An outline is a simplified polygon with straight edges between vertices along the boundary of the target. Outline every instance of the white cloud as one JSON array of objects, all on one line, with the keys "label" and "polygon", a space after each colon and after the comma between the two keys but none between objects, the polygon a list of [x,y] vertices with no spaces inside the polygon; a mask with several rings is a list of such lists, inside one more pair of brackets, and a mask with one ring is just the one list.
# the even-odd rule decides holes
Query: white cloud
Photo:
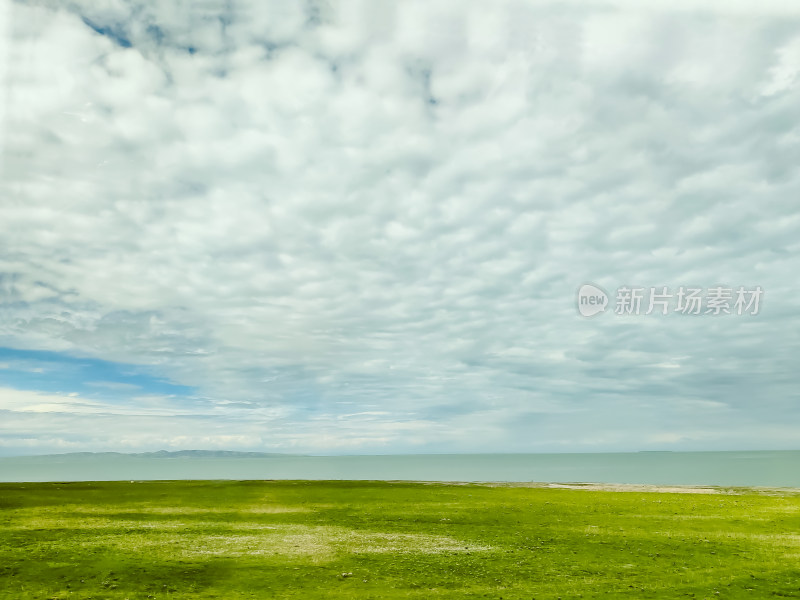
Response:
[{"label": "white cloud", "polygon": [[[151,416],[226,415],[223,435],[242,435],[252,447],[377,450],[549,449],[566,445],[630,450],[663,440],[659,420],[689,430],[681,398],[730,403],[740,411],[682,438],[686,444],[735,446],[751,420],[754,440],[770,444],[769,428],[800,417],[787,400],[795,389],[792,274],[796,271],[798,178],[796,16],[781,3],[707,3],[700,12],[679,3],[545,4],[341,3],[304,12],[285,3],[234,4],[219,14],[176,3],[74,3],[13,4],[5,45],[6,127],[0,218],[2,287],[10,301],[0,343],[12,347],[66,352],[153,367],[174,381],[197,389],[197,398],[112,407]],[[574,290],[588,280],[603,286],[761,285],[768,293],[759,319],[579,319],[574,312]],[[81,414],[112,408],[42,398],[31,405]],[[82,429],[65,417],[37,430],[44,440],[58,430],[80,437]],[[115,434],[145,441],[132,415]],[[92,29],[84,19],[130,41],[129,49]],[[31,421],[16,422],[27,440]],[[210,440],[207,432],[180,440]]]}]

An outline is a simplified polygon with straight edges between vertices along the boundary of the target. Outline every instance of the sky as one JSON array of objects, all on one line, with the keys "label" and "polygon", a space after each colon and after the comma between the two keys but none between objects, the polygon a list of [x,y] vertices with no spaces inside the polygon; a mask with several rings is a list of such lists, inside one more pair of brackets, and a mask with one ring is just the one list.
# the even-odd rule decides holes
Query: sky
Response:
[{"label": "sky", "polygon": [[0,456],[59,452],[206,449],[328,454],[800,449],[800,387],[800,10],[785,2],[528,2],[508,1],[174,2],[102,0],[0,2]]}]

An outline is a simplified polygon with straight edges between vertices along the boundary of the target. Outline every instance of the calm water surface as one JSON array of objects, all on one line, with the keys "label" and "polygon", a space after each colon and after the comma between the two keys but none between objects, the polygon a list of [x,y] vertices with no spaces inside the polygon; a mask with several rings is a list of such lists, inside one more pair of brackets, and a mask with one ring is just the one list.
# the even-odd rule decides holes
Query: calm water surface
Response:
[{"label": "calm water surface", "polygon": [[570,482],[631,483],[649,484],[800,487],[800,451],[763,451],[759,452],[696,452],[569,454],[390,455],[376,456],[340,456],[330,457],[284,456],[263,458],[151,457],[120,455],[60,455],[0,458],[0,481],[166,480],[181,479],[311,479],[465,481]]}]

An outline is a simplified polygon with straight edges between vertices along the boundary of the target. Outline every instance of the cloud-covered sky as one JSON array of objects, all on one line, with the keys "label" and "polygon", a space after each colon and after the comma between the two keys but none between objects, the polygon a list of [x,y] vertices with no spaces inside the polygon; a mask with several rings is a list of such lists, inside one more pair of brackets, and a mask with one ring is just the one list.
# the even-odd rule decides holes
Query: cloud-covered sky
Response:
[{"label": "cloud-covered sky", "polygon": [[[800,13],[779,2],[550,3],[499,1],[186,2],[54,1],[0,3],[0,152],[0,454],[210,448],[317,453],[616,451],[797,448],[800,435]],[[757,314],[639,314],[614,314],[615,293],[621,287],[689,288],[763,289]],[[578,314],[576,292],[587,281],[609,291],[609,310],[589,319]]]}]

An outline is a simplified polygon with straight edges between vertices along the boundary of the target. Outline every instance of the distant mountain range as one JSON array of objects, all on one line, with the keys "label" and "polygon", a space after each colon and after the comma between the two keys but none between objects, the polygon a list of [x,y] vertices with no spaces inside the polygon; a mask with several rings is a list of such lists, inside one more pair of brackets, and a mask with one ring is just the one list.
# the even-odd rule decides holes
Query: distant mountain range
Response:
[{"label": "distant mountain range", "polygon": [[46,456],[73,457],[77,458],[84,457],[88,458],[97,457],[126,457],[159,458],[169,459],[176,458],[271,458],[297,456],[302,456],[297,454],[253,452],[223,451],[225,450],[187,450],[171,451],[159,450],[161,451],[138,453],[102,452],[76,452],[59,454],[41,455]]}]

